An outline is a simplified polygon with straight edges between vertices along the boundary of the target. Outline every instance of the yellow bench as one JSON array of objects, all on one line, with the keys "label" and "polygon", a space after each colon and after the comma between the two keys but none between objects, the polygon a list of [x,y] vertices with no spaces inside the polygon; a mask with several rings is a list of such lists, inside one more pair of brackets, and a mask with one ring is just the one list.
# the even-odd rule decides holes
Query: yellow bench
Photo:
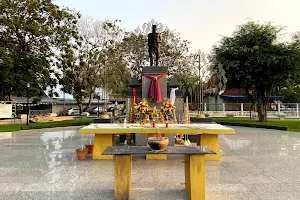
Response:
[{"label": "yellow bench", "polygon": [[[131,133],[148,134],[148,135],[160,133],[161,134],[180,134],[199,135],[199,146],[207,146],[215,152],[217,153],[213,155],[207,155],[206,158],[208,160],[220,160],[220,151],[218,137],[219,134],[235,134],[234,129],[218,124],[210,123],[212,124],[171,124],[166,129],[164,124],[157,124],[155,129],[148,125],[142,126],[138,124],[129,124],[125,127],[121,124],[112,124],[104,123],[102,124],[91,124],[80,129],[79,132],[81,134],[95,134],[94,143],[93,159],[113,159],[113,155],[101,155],[104,150],[109,146],[115,146],[114,139],[114,134],[126,134]],[[162,154],[163,155],[153,155],[148,157],[148,159],[166,159],[166,155]]]},{"label": "yellow bench", "polygon": [[205,186],[206,182],[205,171],[205,155],[213,155],[216,153],[206,147],[202,146],[195,147],[179,146],[170,146],[163,152],[153,152],[150,147],[142,146],[119,146],[115,147],[107,147],[101,155],[106,155],[115,156],[114,159],[115,170],[114,173],[114,191],[116,200],[126,200],[130,199],[131,185],[132,163],[132,155],[146,154],[150,155],[171,154],[184,154],[185,187],[186,191],[189,196],[191,200],[205,200]]}]

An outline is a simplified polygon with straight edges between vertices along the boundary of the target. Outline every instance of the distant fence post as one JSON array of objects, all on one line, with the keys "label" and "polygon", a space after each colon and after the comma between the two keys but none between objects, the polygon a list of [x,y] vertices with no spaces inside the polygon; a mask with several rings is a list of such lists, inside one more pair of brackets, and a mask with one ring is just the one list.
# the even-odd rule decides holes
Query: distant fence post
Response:
[{"label": "distant fence post", "polygon": [[207,103],[204,103],[204,110],[206,113],[207,109]]},{"label": "distant fence post", "polygon": [[241,116],[243,116],[243,103],[241,103],[240,107],[241,105]]},{"label": "distant fence post", "polygon": [[278,103],[278,112],[280,115],[280,103]]},{"label": "distant fence post", "polygon": [[296,107],[296,115],[298,118],[299,114],[298,116],[299,112],[299,104],[297,102]]},{"label": "distant fence post", "polygon": [[225,102],[224,104],[223,102],[222,107],[223,112],[225,112]]}]

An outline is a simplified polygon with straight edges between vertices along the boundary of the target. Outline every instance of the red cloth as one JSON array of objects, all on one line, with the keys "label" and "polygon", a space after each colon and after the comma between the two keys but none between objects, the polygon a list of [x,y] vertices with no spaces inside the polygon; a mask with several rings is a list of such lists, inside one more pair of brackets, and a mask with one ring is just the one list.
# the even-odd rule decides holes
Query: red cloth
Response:
[{"label": "red cloth", "polygon": [[156,103],[160,103],[162,101],[161,92],[160,84],[158,80],[160,78],[166,76],[166,74],[160,74],[159,76],[155,77],[148,74],[142,74],[142,76],[144,76],[150,79],[151,79],[151,83],[149,89],[148,98],[149,96],[150,100],[154,101],[155,99]]}]

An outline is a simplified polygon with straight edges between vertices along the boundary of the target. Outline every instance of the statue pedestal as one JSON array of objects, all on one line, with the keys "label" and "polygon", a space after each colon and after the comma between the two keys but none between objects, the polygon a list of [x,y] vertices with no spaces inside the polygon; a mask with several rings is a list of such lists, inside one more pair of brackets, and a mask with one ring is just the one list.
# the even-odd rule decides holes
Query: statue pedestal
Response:
[{"label": "statue pedestal", "polygon": [[[155,105],[158,111],[159,111],[162,105],[162,102],[158,103],[154,101],[150,101],[149,97],[148,96],[149,88],[152,81],[152,80],[144,76],[142,76],[142,99],[145,98],[148,102],[149,106],[154,107]],[[167,73],[167,67],[142,67],[142,74],[147,74],[156,77],[162,74]],[[165,76],[158,79],[158,80],[160,84],[161,94],[162,100],[167,97],[167,77]],[[135,140],[135,144],[138,146],[143,146],[148,143],[147,142],[147,135],[141,134],[136,134]],[[164,135],[169,138],[169,146],[173,146],[175,142],[174,140],[174,136],[175,135],[171,134]]]},{"label": "statue pedestal", "polygon": [[[148,96],[150,84],[151,84],[152,80],[144,76],[142,76],[142,99],[145,98],[148,102],[150,107],[156,106],[158,110],[159,110],[162,105],[162,102],[158,103],[157,103],[154,101],[150,101],[150,100]],[[156,77],[162,74],[166,74],[167,72],[167,67],[143,67],[142,70],[142,74],[147,74]],[[157,80],[160,84],[161,93],[162,101],[166,96],[167,98],[167,77],[165,76],[163,77],[162,77]]]}]

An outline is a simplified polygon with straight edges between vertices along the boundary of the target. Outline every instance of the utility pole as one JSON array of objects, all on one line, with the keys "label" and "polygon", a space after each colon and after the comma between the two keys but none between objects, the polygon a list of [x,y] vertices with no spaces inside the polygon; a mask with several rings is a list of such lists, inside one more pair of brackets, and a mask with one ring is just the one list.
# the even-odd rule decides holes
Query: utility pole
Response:
[{"label": "utility pole", "polygon": [[29,123],[29,116],[30,112],[29,101],[29,91],[30,83],[27,83],[27,91],[26,89],[27,95],[27,120],[26,124],[28,127]]},{"label": "utility pole", "polygon": [[97,97],[98,101],[98,105],[97,110],[98,108],[97,116],[99,120],[100,111],[100,107],[99,109],[100,103],[100,97],[99,93]]},{"label": "utility pole", "polygon": [[198,107],[198,115],[203,112],[201,110],[202,96],[202,91],[201,93],[202,87],[201,72],[201,55],[199,50],[198,60],[199,64],[198,62],[199,76],[199,97],[198,104],[199,102]]},{"label": "utility pole", "polygon": [[65,104],[65,92],[63,92],[63,115],[65,116],[66,115]]}]

